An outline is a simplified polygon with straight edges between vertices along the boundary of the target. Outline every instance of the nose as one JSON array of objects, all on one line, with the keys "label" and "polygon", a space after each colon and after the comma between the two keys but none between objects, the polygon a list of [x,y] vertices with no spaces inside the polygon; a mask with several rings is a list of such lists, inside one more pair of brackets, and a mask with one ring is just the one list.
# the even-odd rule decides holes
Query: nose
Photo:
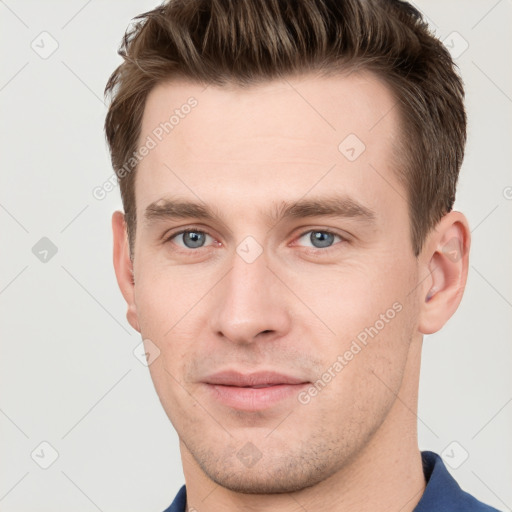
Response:
[{"label": "nose", "polygon": [[273,271],[268,268],[264,252],[257,260],[249,264],[235,253],[231,270],[216,288],[215,293],[211,298],[213,304],[212,313],[210,317],[210,326],[214,333],[234,343],[247,345],[262,339],[270,340],[282,337],[290,330],[291,318],[286,290]]}]

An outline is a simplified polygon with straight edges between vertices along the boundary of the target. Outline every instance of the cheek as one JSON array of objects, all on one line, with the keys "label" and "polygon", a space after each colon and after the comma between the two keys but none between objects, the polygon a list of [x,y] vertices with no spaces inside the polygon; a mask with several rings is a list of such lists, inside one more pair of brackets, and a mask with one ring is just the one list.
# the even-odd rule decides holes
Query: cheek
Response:
[{"label": "cheek", "polygon": [[194,309],[201,297],[205,292],[206,282],[193,276],[186,275],[176,267],[157,264],[149,259],[145,261],[141,258],[135,273],[135,301],[139,323],[143,336],[164,342],[172,336],[173,332],[183,319]]},{"label": "cheek", "polygon": [[181,397],[180,388],[184,373],[183,368],[194,348],[194,340],[199,339],[197,315],[200,310],[200,301],[207,291],[209,286],[207,280],[187,275],[174,268],[168,266],[160,268],[150,264],[140,269],[136,275],[135,298],[138,319],[143,339],[149,339],[158,347],[159,355],[150,365],[149,369],[156,389],[162,401],[171,402],[177,399],[186,400],[187,396]]},{"label": "cheek", "polygon": [[412,287],[413,280],[408,278],[406,268],[399,274],[393,271],[395,265],[386,267],[384,258],[375,258],[372,263],[356,262],[344,262],[343,267],[313,267],[302,273],[300,280],[296,280],[294,291],[308,309],[305,313],[334,339],[349,340],[367,328],[369,329],[377,323],[377,329],[380,331],[394,321],[403,305]]},{"label": "cheek", "polygon": [[361,425],[368,431],[375,430],[392,406],[400,389],[407,363],[412,331],[408,317],[411,313],[409,304],[403,304],[401,309],[389,314],[388,323],[382,320],[363,327],[355,326],[341,332],[331,344],[325,344],[318,350],[324,353],[324,367],[315,385],[320,391],[310,400],[313,406],[324,410],[324,415],[331,415],[340,426],[341,431],[346,428],[354,434],[362,432]]},{"label": "cheek", "polygon": [[[379,390],[384,385],[377,380],[379,376],[394,389],[398,388],[404,369],[418,311],[411,293],[414,281],[414,268],[405,262],[390,264],[386,273],[386,259],[381,256],[374,265],[354,263],[336,271],[330,270],[324,273],[318,271],[303,278],[296,292],[315,315],[308,311],[308,318],[302,320],[302,329],[309,329],[309,336],[322,363],[319,373],[326,372],[325,378],[338,381],[332,388],[342,395],[346,390],[359,389],[363,397],[366,389],[370,395],[373,389]],[[316,333],[309,325],[318,327]]]}]

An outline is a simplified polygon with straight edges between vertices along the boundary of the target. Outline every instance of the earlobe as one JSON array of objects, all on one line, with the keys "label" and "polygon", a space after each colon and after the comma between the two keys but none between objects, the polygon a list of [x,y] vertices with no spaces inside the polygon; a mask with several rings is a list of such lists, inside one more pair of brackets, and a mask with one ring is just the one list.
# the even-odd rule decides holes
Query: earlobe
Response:
[{"label": "earlobe", "polygon": [[130,254],[126,225],[123,213],[119,211],[115,211],[112,217],[113,243],[113,260],[117,281],[122,294],[128,306],[127,315],[127,320],[134,329],[140,332],[140,328],[137,316],[137,311],[135,303],[133,263]]},{"label": "earlobe", "polygon": [[469,263],[470,233],[466,218],[459,212],[450,212],[444,216],[426,240],[422,254],[422,260],[425,264],[427,277],[420,291],[420,307],[419,330],[422,334],[431,334],[440,330],[457,309],[462,298],[466,283]]}]

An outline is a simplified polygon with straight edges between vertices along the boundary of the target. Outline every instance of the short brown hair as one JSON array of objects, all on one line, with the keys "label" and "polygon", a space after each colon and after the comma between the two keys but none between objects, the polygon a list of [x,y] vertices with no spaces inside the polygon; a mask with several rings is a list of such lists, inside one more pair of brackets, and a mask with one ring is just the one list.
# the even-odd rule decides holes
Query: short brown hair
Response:
[{"label": "short brown hair", "polygon": [[459,170],[462,163],[466,138],[466,121],[463,85],[448,51],[430,32],[420,13],[408,3],[395,0],[172,0],[136,18],[135,22],[126,32],[119,51],[124,60],[109,78],[104,92],[112,98],[104,124],[114,169],[118,175],[132,254],[136,224],[134,188],[136,165],[130,158],[137,148],[146,98],[155,85],[177,76],[201,84],[223,85],[230,83],[245,86],[310,71],[318,71],[327,73],[366,70],[374,73],[388,85],[396,98],[402,122],[402,142],[404,149],[398,175],[408,194],[412,244],[416,257],[420,252],[426,235],[453,206]]}]

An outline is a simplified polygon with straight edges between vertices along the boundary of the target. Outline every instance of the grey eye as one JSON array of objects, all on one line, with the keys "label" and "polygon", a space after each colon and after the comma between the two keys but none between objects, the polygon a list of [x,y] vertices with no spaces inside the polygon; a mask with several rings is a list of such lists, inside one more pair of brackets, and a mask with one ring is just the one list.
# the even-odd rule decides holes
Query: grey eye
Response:
[{"label": "grey eye", "polygon": [[302,235],[299,239],[302,245],[311,246],[315,248],[327,248],[333,245],[337,241],[341,241],[341,237],[333,233],[326,231],[317,230],[313,230],[306,233]]},{"label": "grey eye", "polygon": [[175,236],[177,245],[191,249],[203,247],[205,243],[208,236],[206,233],[199,231],[185,231],[176,235]]},{"label": "grey eye", "polygon": [[319,248],[327,247],[333,244],[334,238],[334,234],[319,231],[315,231],[310,233],[310,240],[313,246]]}]

